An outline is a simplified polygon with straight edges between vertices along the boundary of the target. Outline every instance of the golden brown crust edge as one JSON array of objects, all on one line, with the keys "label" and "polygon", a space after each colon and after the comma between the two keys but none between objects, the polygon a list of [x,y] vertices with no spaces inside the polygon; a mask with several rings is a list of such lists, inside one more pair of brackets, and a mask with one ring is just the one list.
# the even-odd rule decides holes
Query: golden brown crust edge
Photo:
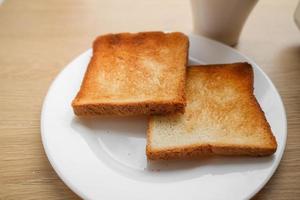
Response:
[{"label": "golden brown crust edge", "polygon": [[184,101],[180,102],[152,102],[130,103],[123,104],[103,103],[78,105],[74,103],[72,104],[74,112],[77,116],[87,116],[106,115],[129,116],[148,114],[165,114],[180,113],[184,113],[186,103]]},{"label": "golden brown crust edge", "polygon": [[95,53],[98,51],[98,47],[99,43],[112,44],[117,44],[122,38],[123,42],[129,42],[130,39],[128,38],[136,37],[137,41],[134,42],[137,44],[138,44],[140,40],[146,37],[150,37],[155,38],[162,36],[165,36],[166,34],[171,35],[171,33],[174,37],[174,35],[179,36],[183,38],[189,42],[188,36],[181,32],[171,32],[153,31],[150,31],[146,32],[137,32],[133,33],[131,32],[113,33],[109,33],[102,35],[99,36],[94,40],[93,45],[93,53]]},{"label": "golden brown crust edge", "polygon": [[[268,141],[271,143],[267,144],[270,146],[267,148],[253,148],[253,150],[257,150],[257,156],[270,155],[276,152],[277,148],[277,144],[276,139],[272,132],[270,125],[267,120],[265,114],[257,100],[254,94],[254,76],[253,67],[248,63],[238,63],[241,65],[246,67],[250,74],[250,79],[248,82],[249,85],[248,85],[250,96],[251,101],[256,107],[259,115],[263,118],[264,124],[263,123],[264,128],[268,133]],[[262,150],[263,155],[260,155],[260,153]]]},{"label": "golden brown crust edge", "polygon": [[272,155],[276,150],[276,148],[270,147],[263,148],[259,147],[247,146],[242,145],[228,146],[227,145],[221,146],[222,145],[217,146],[206,144],[208,145],[193,145],[185,147],[179,148],[172,148],[156,150],[152,150],[148,144],[146,150],[147,158],[151,160],[165,160],[185,158],[190,158],[199,157],[205,155],[215,155],[236,156],[255,156],[253,157],[261,156],[265,156]]},{"label": "golden brown crust edge", "polygon": [[262,115],[265,122],[264,127],[267,131],[269,133],[268,136],[268,140],[270,143],[269,142],[270,149],[274,149],[273,150],[272,154],[276,152],[277,148],[277,142],[275,137],[271,129],[270,125],[267,120],[265,116],[264,112],[261,108],[257,100],[253,94],[252,99],[253,97],[253,103],[256,104],[256,105],[259,109],[260,114]]}]

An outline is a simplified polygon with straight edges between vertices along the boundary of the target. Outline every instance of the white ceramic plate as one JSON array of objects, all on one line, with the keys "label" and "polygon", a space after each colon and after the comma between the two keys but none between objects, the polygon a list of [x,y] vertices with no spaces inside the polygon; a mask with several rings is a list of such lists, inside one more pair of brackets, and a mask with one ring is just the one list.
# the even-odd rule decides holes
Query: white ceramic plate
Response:
[{"label": "white ceramic plate", "polygon": [[270,178],[279,164],[285,147],[287,132],[285,111],[280,96],[272,83],[265,73],[251,60],[229,47],[206,38],[190,35],[190,63],[229,63],[241,61],[250,62],[254,68],[255,79],[254,84],[256,97],[265,113],[278,142],[278,149],[274,156],[257,158],[239,157],[232,158],[226,157],[217,157],[191,161],[151,162],[147,162],[145,152],[146,138],[146,117],[119,118],[113,117],[105,117],[97,119],[81,120],[75,117],[70,104],[80,86],[83,75],[91,56],[91,49],[84,53],[69,64],[57,77],[50,88],[44,102],[41,118],[41,129],[42,139],[46,153],[53,167],[63,181],[76,193],[84,199],[129,199],[134,200],[147,199],[151,200],[156,199],[245,199],[250,198],[262,188]]}]

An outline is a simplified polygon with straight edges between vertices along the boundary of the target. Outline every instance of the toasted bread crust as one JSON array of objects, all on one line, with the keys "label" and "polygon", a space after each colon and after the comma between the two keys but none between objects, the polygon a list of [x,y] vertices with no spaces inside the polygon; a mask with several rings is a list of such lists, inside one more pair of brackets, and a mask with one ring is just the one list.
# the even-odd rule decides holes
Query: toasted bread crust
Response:
[{"label": "toasted bread crust", "polygon": [[[255,156],[267,156],[276,152],[277,146],[276,140],[266,119],[264,114],[253,93],[253,89],[254,77],[252,67],[247,63],[237,63],[233,64],[216,65],[198,66],[193,66],[188,68],[187,79],[191,78],[191,76],[199,76],[199,73],[208,78],[213,74],[223,73],[224,78],[227,72],[230,77],[226,84],[234,84],[234,87],[238,87],[247,97],[245,105],[249,116],[249,119],[254,121],[250,123],[256,123],[264,133],[260,137],[264,140],[264,144],[243,144],[243,145],[232,142],[232,144],[219,142],[217,143],[197,143],[200,141],[195,141],[195,143],[190,145],[173,146],[165,147],[153,147],[153,131],[155,124],[155,118],[158,116],[150,116],[147,133],[147,145],[146,150],[147,158],[151,160],[163,160],[185,158],[207,155],[232,155]],[[225,113],[230,111],[232,107],[221,108],[222,106],[215,105],[208,102],[207,105],[217,109],[215,112]],[[187,104],[191,103],[191,91],[188,87],[187,92]],[[205,85],[212,91],[216,89],[220,85]],[[184,115],[192,113],[189,107]],[[172,115],[176,120],[177,118]],[[197,84],[194,81],[193,84]],[[187,86],[191,87],[191,85]]]},{"label": "toasted bread crust", "polygon": [[186,104],[185,91],[185,86],[186,66],[188,59],[188,50],[189,44],[187,36],[178,32],[171,33],[155,32],[144,32],[140,33],[131,33],[109,34],[100,36],[94,41],[93,48],[93,55],[86,71],[80,90],[72,102],[72,106],[75,114],[79,116],[94,115],[118,115],[125,116],[130,115],[153,114],[166,114],[178,112],[183,112]]},{"label": "toasted bread crust", "polygon": [[118,103],[110,104],[112,103],[106,104],[91,104],[77,105],[73,105],[74,111],[76,115],[81,116],[107,115],[128,116],[151,114],[162,114],[183,113],[184,111],[185,102],[143,102],[139,103],[134,103],[116,104]]},{"label": "toasted bread crust", "polygon": [[207,144],[205,145],[200,145],[194,144],[196,145],[190,145],[185,147],[175,148],[168,148],[164,149],[154,150],[147,144],[146,150],[147,158],[150,160],[168,160],[172,159],[191,158],[198,157],[206,155],[212,155],[235,156],[252,156],[256,157],[261,156],[267,156],[271,155],[276,151],[276,147],[264,147],[266,148],[252,146],[238,145],[230,145],[232,146],[224,145],[225,146],[220,145],[216,146]]}]

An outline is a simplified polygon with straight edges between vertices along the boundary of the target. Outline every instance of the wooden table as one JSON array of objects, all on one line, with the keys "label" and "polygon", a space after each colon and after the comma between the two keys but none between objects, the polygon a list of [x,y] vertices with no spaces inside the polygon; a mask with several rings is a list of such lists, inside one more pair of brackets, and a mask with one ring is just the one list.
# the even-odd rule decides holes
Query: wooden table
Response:
[{"label": "wooden table", "polygon": [[[103,33],[111,32],[157,30],[176,30],[190,32],[192,28],[189,1],[177,0],[159,0],[143,1],[125,0],[121,1],[113,0],[109,1],[91,0],[54,0],[50,1],[30,0],[23,1],[7,0],[0,7],[0,199],[79,199],[59,178],[50,165],[45,155],[41,141],[40,130],[40,115],[43,99],[52,80],[66,64],[89,47],[96,36]],[[281,94],[287,111],[288,121],[288,137],[286,150],[280,166],[268,184],[257,194],[256,199],[300,199],[300,34],[293,21],[293,13],[298,0],[265,0],[258,3],[246,24],[239,42],[237,49],[249,57],[255,60],[271,78]]]}]

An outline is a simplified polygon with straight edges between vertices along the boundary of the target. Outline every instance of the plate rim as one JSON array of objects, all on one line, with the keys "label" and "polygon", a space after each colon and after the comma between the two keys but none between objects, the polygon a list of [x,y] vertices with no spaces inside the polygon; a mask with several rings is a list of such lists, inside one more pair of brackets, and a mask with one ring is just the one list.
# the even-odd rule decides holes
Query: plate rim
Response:
[{"label": "plate rim", "polygon": [[40,120],[40,126],[41,138],[45,153],[51,165],[55,172],[58,176],[68,187],[71,190],[80,197],[84,199],[90,199],[70,181],[66,178],[64,174],[60,171],[59,167],[56,165],[53,157],[50,152],[48,145],[46,142],[46,137],[44,133],[44,119],[46,103],[49,95],[49,91],[52,89],[54,84],[58,79],[69,67],[70,66],[86,54],[87,54],[91,51],[91,47],[89,49],[80,54],[76,57],[63,68],[55,77],[52,81],[47,91],[47,93],[44,98],[41,111]]},{"label": "plate rim", "polygon": [[282,99],[275,85],[270,78],[254,60],[243,54],[236,49],[226,45],[222,43],[203,36],[193,34],[189,34],[189,36],[203,39],[220,46],[239,55],[243,57],[249,62],[252,64],[250,65],[255,65],[256,69],[264,76],[270,85],[271,87],[275,92],[277,98],[279,99],[281,108],[282,108],[284,120],[284,137],[282,143],[283,147],[283,150],[279,153],[277,162],[275,163],[269,173],[267,178],[262,182],[260,186],[255,189],[250,195],[249,193],[249,199],[255,196],[268,182],[274,174],[278,167],[282,159],[284,153],[286,149],[286,144],[288,132],[287,131],[287,121],[286,110]]},{"label": "plate rim", "polygon": [[[238,50],[226,45],[214,40],[207,38],[203,36],[197,35],[190,33],[188,35],[190,39],[192,37],[198,40],[205,40],[209,43],[213,44],[227,50],[227,51],[231,51],[237,54],[241,57],[245,58],[245,60],[255,66],[255,67],[266,79],[272,90],[274,90],[276,96],[279,100],[280,105],[282,109],[283,118],[285,119],[283,122],[284,136],[282,139],[282,150],[283,151],[279,152],[277,161],[273,164],[271,169],[270,169],[267,177],[260,185],[256,187],[256,189],[251,192],[247,198],[251,198],[259,192],[267,183],[271,178],[277,169],[281,161],[286,148],[287,134],[288,134],[287,129],[287,123],[286,110],[284,104],[280,95],[277,89],[274,84],[266,73],[256,63],[253,59],[251,59],[240,52]],[[89,197],[87,196],[80,190],[70,181],[67,179],[63,173],[55,163],[53,156],[50,152],[48,145],[46,141],[46,137],[44,133],[45,126],[44,125],[45,121],[44,119],[46,103],[49,95],[49,91],[52,89],[54,84],[59,77],[74,63],[79,60],[87,54],[89,54],[92,50],[90,47],[89,49],[80,54],[76,57],[63,68],[56,76],[52,81],[43,100],[40,118],[40,126],[41,138],[45,153],[52,167],[59,177],[73,192],[79,196],[84,199],[89,199]],[[196,58],[190,57],[194,59]]]}]

